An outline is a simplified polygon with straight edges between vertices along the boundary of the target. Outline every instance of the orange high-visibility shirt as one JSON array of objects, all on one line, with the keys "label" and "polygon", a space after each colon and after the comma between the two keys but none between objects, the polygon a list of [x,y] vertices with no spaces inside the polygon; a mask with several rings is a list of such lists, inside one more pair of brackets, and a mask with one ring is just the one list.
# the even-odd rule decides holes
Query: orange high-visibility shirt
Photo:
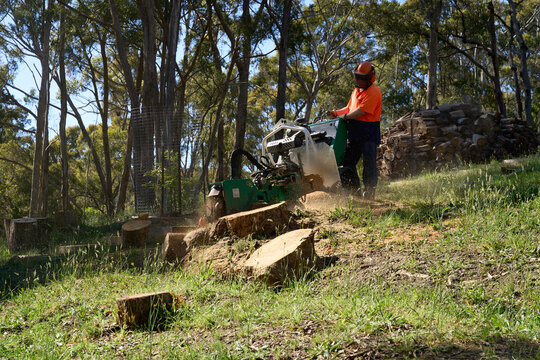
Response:
[{"label": "orange high-visibility shirt", "polygon": [[354,120],[369,122],[376,122],[380,121],[382,102],[382,96],[379,88],[373,83],[368,89],[364,90],[357,88],[354,89],[346,109],[337,112],[338,115],[349,113],[359,108],[365,112],[364,115]]}]

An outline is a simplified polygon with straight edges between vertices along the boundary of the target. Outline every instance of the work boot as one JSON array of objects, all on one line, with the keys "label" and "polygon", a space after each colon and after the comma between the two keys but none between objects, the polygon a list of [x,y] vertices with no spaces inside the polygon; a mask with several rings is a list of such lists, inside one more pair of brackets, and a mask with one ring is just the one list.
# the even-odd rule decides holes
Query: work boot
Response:
[{"label": "work boot", "polygon": [[363,193],[363,198],[367,200],[374,200],[375,198],[375,187],[366,187]]}]

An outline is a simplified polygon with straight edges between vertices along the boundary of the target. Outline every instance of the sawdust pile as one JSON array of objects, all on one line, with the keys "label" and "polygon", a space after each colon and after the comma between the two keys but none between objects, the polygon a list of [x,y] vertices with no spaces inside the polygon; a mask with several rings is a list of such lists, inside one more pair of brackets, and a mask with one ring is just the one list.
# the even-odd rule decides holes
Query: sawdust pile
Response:
[{"label": "sawdust pile", "polygon": [[345,194],[330,193],[322,191],[316,191],[306,195],[298,200],[297,206],[301,209],[312,211],[320,211],[327,210],[346,205],[348,201],[348,196],[344,195]]}]

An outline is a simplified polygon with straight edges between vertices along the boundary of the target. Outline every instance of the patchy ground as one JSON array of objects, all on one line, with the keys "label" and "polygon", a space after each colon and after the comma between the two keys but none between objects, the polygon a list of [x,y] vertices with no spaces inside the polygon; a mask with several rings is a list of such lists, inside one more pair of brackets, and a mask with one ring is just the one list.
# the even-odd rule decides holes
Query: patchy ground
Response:
[{"label": "patchy ground", "polygon": [[[318,359],[332,358],[347,359],[540,359],[540,297],[538,292],[540,267],[538,184],[532,176],[527,184],[508,186],[499,178],[482,175],[482,181],[468,180],[469,172],[460,175],[478,195],[471,193],[469,203],[454,201],[451,189],[441,190],[451,198],[427,200],[426,194],[419,193],[417,201],[404,202],[384,200],[368,201],[352,196],[332,196],[318,192],[307,195],[294,212],[298,226],[317,229],[314,248],[322,261],[312,271],[279,287],[272,287],[238,276],[235,267],[269,240],[263,236],[223,237],[216,244],[198,247],[180,268],[160,262],[158,254],[136,261],[137,257],[98,257],[94,254],[72,258],[68,263],[47,265],[36,276],[46,275],[42,286],[29,282],[21,287],[19,295],[5,298],[0,311],[0,358],[43,357],[107,358]],[[169,327],[162,331],[120,329],[116,322],[114,304],[116,298],[133,294],[171,290],[185,298],[184,307],[174,314]],[[411,190],[411,183],[388,184],[391,191],[420,192],[432,185],[423,183]],[[462,183],[462,179],[444,184]],[[24,272],[25,279],[33,273]]]}]

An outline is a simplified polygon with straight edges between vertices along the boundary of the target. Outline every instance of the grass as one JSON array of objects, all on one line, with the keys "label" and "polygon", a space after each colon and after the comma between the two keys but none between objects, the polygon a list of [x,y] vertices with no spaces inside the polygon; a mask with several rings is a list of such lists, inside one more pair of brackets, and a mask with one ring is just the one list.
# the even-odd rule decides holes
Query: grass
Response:
[{"label": "grass", "polygon": [[[277,289],[242,279],[218,277],[210,266],[189,270],[165,266],[151,259],[133,267],[131,259],[110,254],[75,255],[60,263],[48,263],[40,274],[46,274],[44,279],[29,281],[0,300],[0,358],[165,358],[178,359],[335,358],[351,357],[382,358],[431,358],[540,359],[540,196],[540,156],[533,156],[523,161],[519,172],[507,175],[501,173],[498,163],[470,167],[457,171],[426,174],[395,183],[383,183],[380,188],[382,210],[369,204],[350,202],[347,206],[329,211],[317,237],[318,252],[330,245],[340,260],[308,278],[290,281],[283,288]],[[115,320],[115,299],[132,294],[164,290],[182,295],[186,300],[171,318],[167,329],[162,331],[139,330],[131,331],[117,327]],[[232,245],[235,252],[253,250],[252,239],[239,239]]]}]

